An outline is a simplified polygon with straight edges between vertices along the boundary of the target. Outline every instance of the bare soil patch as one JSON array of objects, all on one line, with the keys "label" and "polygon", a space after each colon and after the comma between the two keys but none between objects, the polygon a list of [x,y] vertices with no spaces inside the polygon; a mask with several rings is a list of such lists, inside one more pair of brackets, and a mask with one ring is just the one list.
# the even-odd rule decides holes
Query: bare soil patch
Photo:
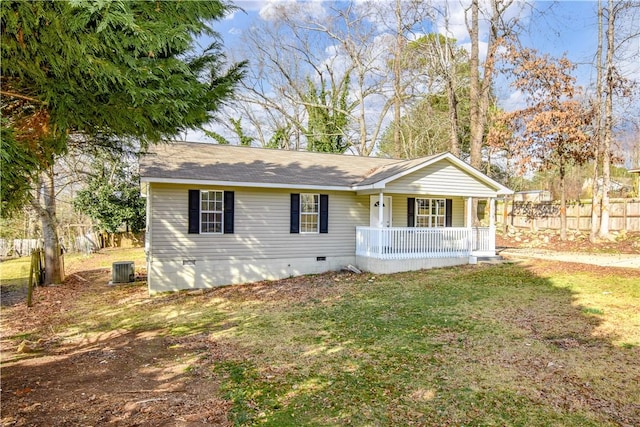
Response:
[{"label": "bare soil patch", "polygon": [[[87,337],[71,337],[62,339],[53,332],[78,299],[88,293],[108,298],[113,288],[108,286],[109,270],[96,270],[70,275],[63,285],[37,288],[35,306],[28,309],[23,301],[16,303],[20,295],[12,299],[12,306],[3,309],[2,354],[2,426],[51,425],[138,425],[142,426],[177,425],[229,425],[227,414],[230,403],[219,397],[218,384],[214,381],[193,375],[190,371],[193,355],[198,352],[205,352],[213,359],[219,352],[214,343],[193,338],[186,349],[181,345],[181,339],[168,336],[163,330],[138,332],[119,330],[93,334]],[[146,286],[131,287],[129,298],[144,300],[147,296]],[[25,331],[36,331],[37,342],[24,335]],[[17,353],[18,346],[26,343],[26,353]]]}]

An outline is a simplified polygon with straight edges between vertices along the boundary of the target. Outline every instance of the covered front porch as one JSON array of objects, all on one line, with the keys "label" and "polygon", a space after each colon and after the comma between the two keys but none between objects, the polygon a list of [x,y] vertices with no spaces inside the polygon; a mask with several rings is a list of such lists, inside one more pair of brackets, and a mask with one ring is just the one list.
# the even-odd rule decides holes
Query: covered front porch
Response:
[{"label": "covered front porch", "polygon": [[495,227],[456,227],[434,228],[396,227],[381,228],[373,227],[356,227],[356,255],[384,260],[425,258],[476,257],[495,256]]},{"label": "covered front porch", "polygon": [[[372,273],[381,274],[475,263],[479,257],[495,257],[495,198],[487,198],[488,208],[487,226],[475,226],[472,216],[473,197],[467,197],[451,201],[445,198],[429,198],[427,215],[436,218],[441,215],[443,220],[439,222],[435,220],[418,221],[419,209],[423,209],[425,199],[418,196],[392,197],[381,193],[371,197],[370,211],[371,217],[370,226],[356,226],[356,262],[359,267]],[[396,223],[385,210],[393,211],[392,205],[394,200],[399,203],[407,202],[407,223],[411,226],[402,227],[390,226]],[[444,212],[438,212],[442,208]]]},{"label": "covered front porch", "polygon": [[[366,180],[354,188],[363,199],[368,198],[370,220],[369,226],[356,226],[356,261],[359,268],[379,274],[473,263],[480,257],[495,257],[495,199],[514,192],[448,152],[426,160],[417,159],[415,164],[409,161],[397,167],[392,165],[378,173],[377,179]],[[487,215],[479,227],[473,212],[474,205],[480,201],[486,201]],[[485,209],[478,208],[479,212],[484,213]]]}]

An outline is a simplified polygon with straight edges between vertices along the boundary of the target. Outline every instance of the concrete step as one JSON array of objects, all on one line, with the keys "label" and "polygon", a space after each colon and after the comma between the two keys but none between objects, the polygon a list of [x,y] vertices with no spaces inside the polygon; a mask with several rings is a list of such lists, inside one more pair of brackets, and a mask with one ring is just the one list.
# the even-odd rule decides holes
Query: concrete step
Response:
[{"label": "concrete step", "polygon": [[494,264],[498,264],[502,263],[506,261],[503,257],[499,255],[494,255],[496,256],[483,256],[477,257],[477,262],[479,263]]}]

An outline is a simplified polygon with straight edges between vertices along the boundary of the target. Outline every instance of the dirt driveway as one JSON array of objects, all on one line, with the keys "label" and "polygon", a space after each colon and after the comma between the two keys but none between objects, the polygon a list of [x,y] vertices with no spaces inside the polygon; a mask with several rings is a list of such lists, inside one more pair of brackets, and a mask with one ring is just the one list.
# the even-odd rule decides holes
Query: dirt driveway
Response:
[{"label": "dirt driveway", "polygon": [[535,248],[508,248],[499,251],[500,255],[508,259],[527,258],[533,258],[595,265],[606,267],[612,267],[633,268],[640,269],[640,254],[617,254],[595,253],[565,252],[561,252],[547,249]]}]

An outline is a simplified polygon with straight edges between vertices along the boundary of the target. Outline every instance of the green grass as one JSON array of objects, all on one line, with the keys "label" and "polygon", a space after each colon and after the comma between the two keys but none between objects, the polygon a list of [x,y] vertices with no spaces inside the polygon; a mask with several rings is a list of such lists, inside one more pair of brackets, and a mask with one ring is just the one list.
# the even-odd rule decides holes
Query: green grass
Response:
[{"label": "green grass", "polygon": [[[274,306],[260,312],[261,321],[247,326],[232,338],[252,353],[251,362],[223,363],[214,368],[225,380],[228,397],[235,401],[236,422],[272,425],[411,425],[529,425],[533,424],[600,425],[607,419],[587,408],[560,410],[542,395],[561,399],[564,383],[539,383],[537,378],[558,365],[587,383],[597,379],[600,369],[583,356],[580,342],[566,354],[558,354],[558,344],[575,336],[592,345],[596,325],[582,315],[571,292],[514,266],[476,270],[464,268],[387,276],[371,284],[365,281],[349,288],[338,301],[329,303],[314,301],[278,308]],[[266,373],[278,366],[288,366],[287,373],[276,381],[266,378]],[[531,322],[520,324],[522,316]]]},{"label": "green grass", "polygon": [[[80,253],[66,253],[63,258],[65,274],[67,275],[83,271],[111,268],[113,263],[117,261],[135,261],[136,271],[142,268],[146,268],[144,250],[141,248],[128,248],[124,249],[104,249],[88,256]],[[28,256],[4,261],[0,263],[0,285],[6,290],[10,289],[25,288],[28,286],[28,280],[31,258]]]},{"label": "green grass", "polygon": [[24,257],[0,262],[0,285],[5,289],[15,289],[24,287],[25,289],[28,285],[28,279],[30,268],[31,257]]},{"label": "green grass", "polygon": [[[221,383],[220,393],[233,404],[231,419],[237,425],[295,426],[304,425],[500,425],[517,426],[540,425],[586,426],[633,424],[640,422],[638,375],[640,308],[639,274],[631,270],[574,271],[558,263],[537,260],[531,265],[468,266],[382,276],[326,275],[297,278],[276,283],[222,288],[202,293],[176,293],[147,298],[138,285],[117,287],[104,294],[85,293],[55,331],[65,337],[122,329],[137,331],[160,330],[174,346],[182,346],[195,357],[187,372]],[[223,350],[213,354],[206,349],[187,346],[193,339],[213,342]]]}]

